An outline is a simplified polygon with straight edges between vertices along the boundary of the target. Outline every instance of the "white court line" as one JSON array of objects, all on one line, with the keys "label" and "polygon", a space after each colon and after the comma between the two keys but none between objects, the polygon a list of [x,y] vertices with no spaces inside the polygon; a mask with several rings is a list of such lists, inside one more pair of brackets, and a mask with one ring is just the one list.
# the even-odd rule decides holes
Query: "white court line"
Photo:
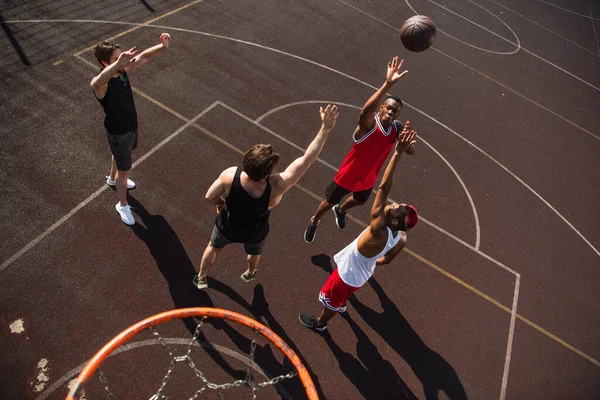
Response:
[{"label": "white court line", "polygon": [[[513,295],[513,299],[507,344],[502,381],[500,400],[504,400],[508,381],[508,376],[513,344],[517,313],[517,309],[520,285],[520,274],[505,266],[479,250],[467,245],[468,248],[472,249],[492,262],[515,275],[515,287]],[[218,104],[246,120],[265,130],[265,131],[289,144],[293,147],[302,151],[306,151],[302,147],[284,138],[263,125],[256,121],[263,120],[265,116],[275,112],[272,110],[264,114],[255,120],[253,120],[247,116],[233,108],[219,101]],[[281,110],[286,105],[275,108]],[[332,165],[322,161],[326,165]],[[460,240],[458,241],[464,244],[464,241]],[[394,201],[392,198],[388,200]]]},{"label": "white court line", "polygon": [[[600,88],[599,88],[570,72],[562,68],[550,61],[530,51],[525,48],[520,46],[520,42],[515,43],[492,31],[479,25],[465,17],[432,0],[428,0],[428,1],[449,12],[458,16],[483,29],[489,32],[503,40],[513,45],[517,46],[524,51],[546,63],[556,68],[561,71],[585,84],[590,87],[600,92]],[[418,13],[408,2],[408,0],[405,0],[406,4],[414,11],[412,12]],[[470,0],[466,0],[468,1],[482,8],[483,8]]]},{"label": "white court line", "polygon": [[[1,272],[47,236],[70,218],[82,208],[108,188],[106,184],[99,189],[79,204],[53,224],[41,234],[30,242],[7,260],[0,265],[0,272]],[[187,122],[181,127],[158,144],[147,153],[139,159],[132,165],[132,169],[138,165],[155,152],[200,118],[217,105],[217,103],[215,102],[192,119]]]},{"label": "white court line", "polygon": [[[598,54],[600,54],[600,44],[598,40],[598,36],[596,32],[594,20],[591,20],[591,24],[593,29],[594,38],[597,45]],[[588,7],[590,14],[591,15],[592,15],[592,11],[591,6],[588,6]]]},{"label": "white court line", "polygon": [[[461,40],[445,31],[441,29],[437,28],[437,31],[441,32],[453,39],[459,42],[471,47],[482,51],[500,55],[511,55],[517,53],[521,48],[520,40],[517,34],[513,31],[511,27],[500,18],[493,13],[482,6],[475,3],[472,3],[479,7],[497,19],[508,28],[517,40],[516,44],[509,41],[500,35],[469,19],[460,14],[453,11],[437,3],[433,3],[453,14],[490,33],[516,46],[515,50],[508,52],[503,52],[495,51],[479,47],[467,42]],[[405,2],[416,14],[420,14],[412,6],[407,0]]]},{"label": "white court line", "polygon": [[[430,144],[424,139],[422,134],[419,134],[419,139],[431,149],[449,168],[455,175],[462,187],[470,203],[475,223],[475,244],[474,248],[478,250],[480,246],[480,225],[477,211],[471,195],[467,187],[458,173],[445,157],[440,153]],[[259,124],[263,119],[272,114],[283,109],[297,105],[312,104],[335,104],[339,106],[344,106],[360,110],[362,108],[354,105],[332,101],[309,100],[305,101],[302,101],[290,103],[280,106],[266,112],[256,119],[254,123]],[[437,229],[441,232],[446,232],[420,215],[419,218],[427,224]],[[331,168],[336,172],[339,170],[330,164],[323,161],[319,158],[317,158],[318,161]],[[389,201],[396,203],[399,203],[390,197]],[[377,193],[376,192],[373,188],[373,193]],[[305,149],[300,149],[301,151],[305,151]],[[276,135],[273,131],[272,135]],[[295,148],[295,144],[291,143]],[[262,125],[260,126],[269,129]]]},{"label": "white court line", "polygon": [[596,18],[592,16],[588,16],[583,14],[578,13],[574,11],[566,9],[554,4],[548,2],[543,0],[537,0],[539,1],[546,4],[551,6],[562,10],[569,13],[583,17],[588,19],[595,20],[600,20],[600,18]]},{"label": "white court line", "polygon": [[[242,354],[228,348],[215,344],[203,341],[195,341],[192,345],[210,349],[214,349],[221,353],[226,354],[250,366],[266,379],[270,379],[271,375],[255,363],[249,363],[249,358]],[[89,360],[68,372],[50,386],[39,396],[34,400],[45,400],[55,391],[60,388],[71,379],[81,372]],[[111,357],[124,352],[152,345],[161,345],[158,339],[148,339],[143,341],[128,343],[119,347],[107,357]],[[187,346],[191,343],[189,338],[163,338],[164,343],[171,345],[176,345]],[[277,384],[278,388],[283,390],[283,394],[290,395],[281,384]]]},{"label": "white court line", "polygon": [[[364,85],[376,91],[378,88],[350,75],[312,60],[290,53],[270,47],[247,41],[226,36],[188,29],[159,25],[147,25],[136,23],[116,21],[90,20],[12,20],[4,23],[51,23],[55,22],[62,23],[66,22],[71,23],[100,23],[133,26],[139,26],[147,28],[169,29],[175,31],[191,33],[225,40],[248,45],[291,57],[319,67]],[[490,155],[470,141],[433,117],[406,102],[402,102],[408,107],[423,115],[444,128],[473,147],[493,161],[517,180],[536,196],[575,232],[599,257],[600,252],[564,217],[540,195],[515,174]],[[554,114],[573,125],[574,123],[556,114]],[[576,126],[581,130],[589,134],[589,132],[580,127]],[[546,111],[553,113],[550,109],[546,109]]]},{"label": "white court line", "polygon": [[506,354],[502,381],[501,388],[500,400],[504,400],[506,396],[506,390],[508,382],[508,378],[509,370],[511,359],[512,349],[514,338],[514,330],[516,322],[517,310],[518,299],[520,287],[520,275],[518,274],[515,281],[515,285],[512,308],[511,309],[511,318],[510,322],[509,335],[507,341],[507,349]]}]

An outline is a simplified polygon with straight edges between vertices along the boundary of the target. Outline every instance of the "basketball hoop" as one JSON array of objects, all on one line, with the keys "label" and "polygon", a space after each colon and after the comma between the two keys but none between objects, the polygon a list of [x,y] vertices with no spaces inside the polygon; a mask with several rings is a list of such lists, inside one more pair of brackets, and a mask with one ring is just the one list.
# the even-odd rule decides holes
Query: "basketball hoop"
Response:
[{"label": "basketball hoop", "polygon": [[[167,350],[171,359],[171,363],[158,391],[149,400],[165,398],[162,394],[176,363],[182,362],[188,365],[204,385],[190,398],[195,398],[206,389],[214,389],[220,392],[229,388],[245,385],[252,388],[253,398],[256,398],[256,392],[261,388],[272,385],[277,385],[281,380],[288,379],[298,376],[310,400],[318,400],[318,396],[310,375],[298,356],[281,338],[270,329],[255,320],[238,313],[218,308],[200,307],[177,309],[157,314],[143,320],[126,329],[116,336],[100,349],[87,363],[72,385],[65,400],[75,400],[81,393],[82,385],[88,381],[111,354],[135,336],[148,329]],[[209,381],[190,357],[191,348],[197,340],[202,328],[204,321],[211,318],[230,321],[236,324],[245,326],[266,339],[282,352],[291,363],[296,371],[274,377],[266,381],[257,383],[252,380],[251,369],[254,362],[254,355],[257,343],[252,339],[249,361],[247,365],[246,378],[237,380],[232,383],[216,384]],[[175,356],[166,344],[165,340],[152,327],[174,320],[192,317],[201,318],[183,356]],[[109,398],[114,396],[109,388],[105,378],[100,371],[100,379]]]}]

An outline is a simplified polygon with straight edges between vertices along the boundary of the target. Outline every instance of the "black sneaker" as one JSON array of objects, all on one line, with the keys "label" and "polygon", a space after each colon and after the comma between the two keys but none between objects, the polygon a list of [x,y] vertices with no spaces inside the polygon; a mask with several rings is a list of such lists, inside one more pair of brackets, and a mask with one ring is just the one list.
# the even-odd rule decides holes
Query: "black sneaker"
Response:
[{"label": "black sneaker", "polygon": [[327,324],[320,326],[317,325],[317,317],[311,315],[305,314],[299,314],[299,319],[302,324],[308,328],[318,331],[325,331],[327,328]]},{"label": "black sneaker", "polygon": [[307,243],[311,243],[314,239],[316,235],[316,232],[318,225],[313,225],[312,222],[312,217],[309,222],[308,226],[304,234],[304,239]]},{"label": "black sneaker", "polygon": [[345,229],[346,217],[346,213],[340,213],[339,211],[340,205],[338,204],[334,206],[332,210],[333,210],[335,216],[335,220],[337,225],[340,229]]}]

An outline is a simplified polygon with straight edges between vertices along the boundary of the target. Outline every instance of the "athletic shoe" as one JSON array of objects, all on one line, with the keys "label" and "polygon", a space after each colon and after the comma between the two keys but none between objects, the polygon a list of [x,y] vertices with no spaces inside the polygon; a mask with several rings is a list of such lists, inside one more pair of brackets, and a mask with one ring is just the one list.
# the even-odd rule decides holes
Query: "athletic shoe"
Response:
[{"label": "athletic shoe", "polygon": [[311,243],[314,239],[316,236],[316,232],[318,225],[319,224],[313,225],[312,222],[312,217],[309,222],[308,226],[304,234],[304,239],[307,243]]},{"label": "athletic shoe", "polygon": [[243,282],[248,283],[256,279],[256,271],[254,274],[250,274],[250,272],[249,271],[245,271],[240,277]]},{"label": "athletic shoe", "polygon": [[201,290],[209,288],[208,287],[207,277],[200,277],[197,275],[195,275],[193,279],[193,283],[195,287]]},{"label": "athletic shoe", "polygon": [[337,225],[341,230],[345,229],[346,217],[346,213],[340,213],[339,210],[340,206],[341,205],[337,204],[332,209],[335,216],[335,220]]},{"label": "athletic shoe", "polygon": [[[127,179],[127,189],[134,189],[136,186],[135,182],[129,179]],[[114,183],[116,182],[109,177],[111,176],[107,176],[107,185],[114,188],[116,183]]]},{"label": "athletic shoe", "polygon": [[131,207],[128,205],[121,207],[120,202],[115,205],[116,210],[119,214],[123,222],[124,223],[131,226],[135,224],[135,220],[133,216],[131,211]]},{"label": "athletic shoe", "polygon": [[318,331],[325,331],[327,328],[327,324],[320,326],[317,325],[317,320],[318,318],[314,316],[306,314],[299,314],[299,319],[302,324],[308,328]]}]

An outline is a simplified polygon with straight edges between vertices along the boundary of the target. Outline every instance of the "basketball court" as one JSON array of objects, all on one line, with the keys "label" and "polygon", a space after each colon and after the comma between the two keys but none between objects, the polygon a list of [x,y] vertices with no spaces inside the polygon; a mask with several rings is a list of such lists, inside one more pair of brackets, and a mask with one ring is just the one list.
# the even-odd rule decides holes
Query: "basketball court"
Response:
[{"label": "basketball court", "polygon": [[[2,200],[0,254],[2,349],[0,398],[12,399],[65,399],[70,383],[96,351],[125,328],[149,316],[175,308],[216,307],[240,313],[268,326],[296,352],[312,377],[320,399],[455,399],[537,399],[596,399],[600,394],[599,294],[600,223],[600,4],[590,0],[414,0],[398,2],[310,1],[144,0],[140,2],[33,1],[0,4],[0,111]],[[419,136],[415,155],[402,157],[391,196],[396,201],[414,204],[419,211],[420,224],[410,232],[407,249],[389,265],[378,268],[373,278],[351,300],[346,315],[331,321],[325,334],[309,331],[298,322],[298,313],[319,313],[318,292],[331,271],[332,256],[353,240],[368,223],[370,205],[353,209],[345,231],[338,230],[331,213],[325,216],[311,245],[303,241],[305,227],[349,148],[360,106],[384,81],[387,62],[398,54],[409,73],[392,90],[405,104],[398,120],[409,120]],[[209,275],[209,289],[199,292],[191,283],[214,225],[215,209],[204,201],[205,191],[224,168],[241,164],[242,154],[255,143],[272,143],[285,166],[301,155],[320,127],[319,106],[336,103],[341,114],[318,160],[271,214],[270,229],[256,281],[245,285],[238,276],[246,269],[242,245],[227,246]],[[171,48],[130,75],[141,128],[131,177],[139,186],[129,194],[137,224],[131,228],[121,223],[114,209],[116,194],[105,184],[110,155],[102,125],[103,113],[88,84],[99,69],[92,50],[99,41],[110,38],[126,49],[135,45],[141,50],[158,43],[160,32],[171,33]],[[146,332],[104,362],[106,379],[117,398],[150,398],[160,387],[172,359],[157,338]],[[253,333],[235,323],[209,320],[191,350],[195,365],[214,383],[233,382],[245,373]],[[419,54],[404,50],[398,33],[403,21],[416,14],[430,15],[439,30],[433,47]],[[272,345],[258,337],[253,375],[264,382],[294,369]],[[191,341],[198,319],[157,327],[166,345],[182,355]],[[191,398],[203,384],[192,370],[177,366],[170,376],[169,398]],[[258,398],[303,398],[303,389],[295,378],[258,390]],[[251,389],[239,387],[222,391],[223,398],[253,398]],[[84,398],[102,398],[102,383],[88,389]],[[207,390],[207,398],[217,398],[217,391]]]}]

